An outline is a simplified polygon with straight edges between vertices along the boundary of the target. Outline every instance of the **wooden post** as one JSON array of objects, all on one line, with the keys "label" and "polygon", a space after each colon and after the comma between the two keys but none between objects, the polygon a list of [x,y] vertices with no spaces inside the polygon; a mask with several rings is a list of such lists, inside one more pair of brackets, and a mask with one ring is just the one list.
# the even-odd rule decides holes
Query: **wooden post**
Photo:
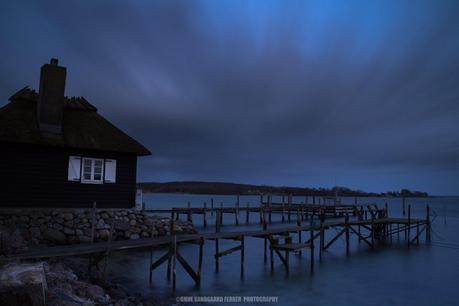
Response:
[{"label": "wooden post", "polygon": [[314,271],[314,221],[312,217],[310,220],[310,270],[312,274]]},{"label": "wooden post", "polygon": [[291,216],[292,202],[292,197],[290,193],[288,196],[288,221],[290,224],[291,220]]},{"label": "wooden post", "polygon": [[[322,212],[322,210],[320,210],[320,231],[319,238],[320,236],[319,254],[319,260],[323,259],[322,258],[322,254],[324,250],[325,242],[324,223],[324,215]],[[314,218],[311,218],[311,223],[313,219]]]},{"label": "wooden post", "polygon": [[269,216],[269,223],[273,222],[272,221],[272,194],[269,194],[268,198],[268,202]]},{"label": "wooden post", "polygon": [[[219,272],[219,240],[217,237],[215,240],[215,266],[216,272]],[[216,224],[216,233],[219,233],[220,231],[220,217],[221,211],[217,210],[216,213],[216,220],[218,220]]]},{"label": "wooden post", "polygon": [[244,237],[242,234],[241,239],[241,259],[240,276],[242,280],[244,277]]},{"label": "wooden post", "polygon": [[173,285],[173,291],[175,291],[176,287],[176,264],[177,250],[177,246],[176,235],[174,235],[173,250],[173,263],[172,261],[173,269],[173,276],[172,283],[173,281],[172,287]]},{"label": "wooden post", "polygon": [[431,240],[431,234],[430,217],[430,208],[428,204],[426,207],[426,232],[425,236],[426,242],[430,242]]},{"label": "wooden post", "polygon": [[95,234],[96,218],[97,206],[97,202],[94,202],[92,207],[91,216],[91,243],[93,243],[95,239]]},{"label": "wooden post", "polygon": [[202,260],[203,258],[203,252],[204,240],[201,236],[200,240],[199,249],[198,269],[197,273],[199,281],[199,286],[201,282]]},{"label": "wooden post", "polygon": [[222,225],[223,225],[223,202],[220,202],[220,215],[219,213],[220,219],[219,224]]},{"label": "wooden post", "polygon": [[354,203],[356,206],[358,202],[357,197],[356,195],[354,198]]},{"label": "wooden post", "polygon": [[268,237],[264,236],[264,262],[266,265],[267,261],[267,238]]},{"label": "wooden post", "polygon": [[211,216],[215,215],[214,214],[214,201],[212,197],[211,199]]},{"label": "wooden post", "polygon": [[393,239],[392,226],[392,222],[390,225],[389,223],[389,231],[388,235],[390,236],[390,242],[392,245]]},{"label": "wooden post", "polygon": [[273,246],[272,243],[273,245],[273,241],[274,240],[270,239],[270,260],[271,272],[273,272],[274,266]]},{"label": "wooden post", "polygon": [[419,229],[420,231],[419,226],[419,221],[417,221],[416,224],[416,244],[419,245],[419,236],[420,234]]},{"label": "wooden post", "polygon": [[410,245],[410,235],[411,219],[411,209],[409,204],[408,206],[408,218],[407,235],[407,242],[409,248]]},{"label": "wooden post", "polygon": [[297,210],[297,226],[301,226],[300,211],[298,207]]},{"label": "wooden post", "polygon": [[315,205],[316,204],[315,195],[313,195],[313,204]]},{"label": "wooden post", "polygon": [[249,215],[250,211],[249,213],[250,208],[250,204],[248,203],[247,203],[246,218],[246,224],[249,224]]},{"label": "wooden post", "polygon": [[[302,242],[302,232],[300,228],[297,232],[298,238],[298,243],[301,244]],[[298,252],[300,257],[301,255],[302,257],[302,252],[301,250]]]},{"label": "wooden post", "polygon": [[207,204],[208,203],[204,202],[203,213],[203,225],[205,229],[207,226],[207,221],[206,217],[207,211]]},{"label": "wooden post", "polygon": [[187,220],[190,222],[192,222],[192,215],[191,208],[191,204],[188,200],[187,206],[188,210],[188,216]]},{"label": "wooden post", "polygon": [[240,197],[241,196],[237,195],[236,205],[235,214],[235,221],[236,225],[239,225],[239,218],[240,202]]},{"label": "wooden post", "polygon": [[259,218],[260,224],[263,224],[263,206],[261,203],[259,210]]},{"label": "wooden post", "polygon": [[282,195],[282,210],[281,214],[282,218],[282,223],[286,222],[285,221],[285,215],[284,217],[285,211],[285,204],[284,195]]},{"label": "wooden post", "polygon": [[350,249],[349,242],[349,218],[348,214],[346,214],[345,219],[345,230],[346,246],[346,255],[349,255],[349,247]]},{"label": "wooden post", "polygon": [[404,217],[406,213],[405,212],[405,197],[403,197],[402,200],[402,211]]},{"label": "wooden post", "polygon": [[371,244],[373,249],[374,247],[375,239],[375,235],[374,231],[375,231],[374,221],[374,217],[372,215],[371,220]]}]

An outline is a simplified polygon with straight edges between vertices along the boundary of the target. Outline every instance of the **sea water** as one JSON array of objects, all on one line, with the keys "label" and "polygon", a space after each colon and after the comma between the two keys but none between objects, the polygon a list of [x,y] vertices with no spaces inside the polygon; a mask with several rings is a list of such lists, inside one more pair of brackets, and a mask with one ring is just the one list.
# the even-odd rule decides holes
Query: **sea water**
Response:
[{"label": "sea water", "polygon": [[[346,257],[344,235],[339,239],[324,253],[320,262],[317,247],[315,254],[315,270],[313,274],[309,270],[309,250],[304,251],[302,257],[290,254],[290,270],[288,274],[279,259],[275,258],[274,272],[270,268],[268,251],[268,264],[263,263],[263,239],[245,238],[245,278],[240,280],[240,251],[220,258],[220,272],[215,272],[215,245],[213,241],[205,241],[201,283],[200,288],[196,288],[194,282],[177,262],[177,289],[172,293],[172,283],[166,279],[166,263],[153,272],[153,284],[149,284],[150,249],[115,252],[110,258],[109,277],[123,284],[131,291],[147,296],[155,296],[174,303],[200,305],[232,305],[240,303],[263,305],[414,305],[459,305],[459,197],[436,197],[432,198],[406,198],[406,214],[410,205],[412,218],[426,218],[426,204],[430,205],[432,225],[432,243],[425,244],[425,233],[421,235],[420,244],[407,247],[403,234],[393,236],[393,244],[382,244],[373,250],[364,243],[359,244],[355,235],[351,235],[351,253]],[[235,206],[236,196],[169,194],[143,194],[147,208],[187,207],[189,201],[192,207],[203,207],[204,201],[210,209],[211,197],[214,201],[214,207]],[[235,231],[247,229],[260,229],[258,214],[250,214],[250,225],[245,224],[246,212],[241,212],[239,218],[240,226],[235,226],[235,215],[224,215],[224,224],[220,231]],[[402,216],[402,200],[398,198],[358,198],[358,203],[377,203],[382,209],[387,202],[390,217]],[[198,246],[185,244],[179,246],[179,251],[196,270],[198,260]],[[208,229],[202,228],[202,215],[194,215],[193,220],[199,231],[212,231],[215,218],[207,214]],[[240,206],[245,207],[248,203],[255,208],[260,206],[259,196],[240,196]],[[238,242],[220,239],[220,251],[236,246]],[[267,227],[283,226],[280,214],[273,214],[273,223]],[[165,250],[156,250],[152,253],[155,260],[164,254]],[[355,198],[342,198],[342,203],[353,204]],[[300,203],[306,201],[305,197],[295,197],[293,202]],[[327,236],[328,241],[336,232],[328,230]],[[295,223],[296,214],[292,214],[292,227]],[[411,237],[415,236],[415,230],[411,230]],[[274,197],[273,201],[277,202],[282,199]],[[253,300],[260,297],[266,300]],[[195,300],[201,303],[186,302]]]}]

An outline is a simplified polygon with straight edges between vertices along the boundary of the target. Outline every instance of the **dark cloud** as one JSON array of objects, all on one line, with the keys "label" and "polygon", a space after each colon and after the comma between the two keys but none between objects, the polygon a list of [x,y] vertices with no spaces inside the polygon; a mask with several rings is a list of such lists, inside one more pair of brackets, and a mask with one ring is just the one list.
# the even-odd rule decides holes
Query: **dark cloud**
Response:
[{"label": "dark cloud", "polygon": [[25,84],[37,88],[39,66],[55,55],[68,69],[67,95],[83,95],[98,107],[102,114],[149,147],[155,153],[139,162],[139,180],[181,180],[192,179],[314,186],[340,184],[355,188],[378,191],[405,187],[437,193],[458,194],[459,188],[459,6],[456,1],[432,1],[409,3],[397,1],[372,2],[360,1],[285,2],[281,1],[156,1],[152,2],[99,1],[93,2],[69,1],[13,2],[0,4],[0,38],[2,43],[0,95],[5,102],[10,94]]}]

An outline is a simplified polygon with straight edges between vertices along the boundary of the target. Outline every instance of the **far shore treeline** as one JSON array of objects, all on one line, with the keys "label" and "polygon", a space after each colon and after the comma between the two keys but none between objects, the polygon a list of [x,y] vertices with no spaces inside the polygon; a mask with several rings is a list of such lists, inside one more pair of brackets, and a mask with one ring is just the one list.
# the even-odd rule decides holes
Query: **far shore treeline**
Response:
[{"label": "far shore treeline", "polygon": [[182,182],[167,182],[163,183],[153,182],[146,182],[138,183],[138,187],[147,193],[176,193],[199,194],[232,195],[244,195],[275,194],[289,194],[307,196],[327,196],[334,197],[335,195],[340,196],[378,197],[429,197],[428,193],[417,191],[411,191],[407,189],[402,189],[399,191],[391,191],[383,193],[366,192],[359,190],[355,190],[345,187],[321,188],[296,187],[257,185],[217,182],[180,181]]}]

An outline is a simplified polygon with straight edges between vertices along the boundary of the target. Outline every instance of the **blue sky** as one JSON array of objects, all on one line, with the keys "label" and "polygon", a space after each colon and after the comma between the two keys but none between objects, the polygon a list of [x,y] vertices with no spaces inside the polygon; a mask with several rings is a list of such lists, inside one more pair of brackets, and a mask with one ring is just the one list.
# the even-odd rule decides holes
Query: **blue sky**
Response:
[{"label": "blue sky", "polygon": [[459,1],[128,1],[12,1],[0,4],[0,38],[2,42],[0,62],[0,105],[6,104],[9,95],[26,85],[38,88],[39,67],[55,56],[68,70],[66,95],[84,96],[99,109],[100,113],[150,148],[154,155],[139,160],[138,181],[201,180],[303,186],[332,186],[336,184],[369,191],[382,191],[406,188],[427,191],[433,194],[459,194],[459,17]]}]

